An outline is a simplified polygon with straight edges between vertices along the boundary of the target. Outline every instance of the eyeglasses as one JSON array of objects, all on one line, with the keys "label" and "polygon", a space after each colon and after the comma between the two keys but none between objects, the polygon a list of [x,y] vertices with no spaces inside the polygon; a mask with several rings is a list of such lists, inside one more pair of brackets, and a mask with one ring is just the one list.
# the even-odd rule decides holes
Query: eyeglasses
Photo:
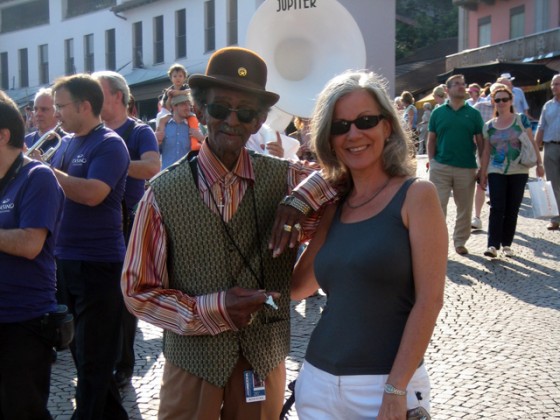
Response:
[{"label": "eyeglasses", "polygon": [[217,119],[223,120],[227,119],[231,112],[236,112],[238,120],[242,123],[249,123],[255,119],[258,115],[258,111],[248,108],[241,108],[235,109],[219,104],[214,103],[212,104],[206,104],[206,107],[210,116]]},{"label": "eyeglasses", "polygon": [[56,104],[55,103],[54,108],[56,112],[60,112],[63,108],[71,104],[78,102],[79,101],[74,100],[74,101],[69,102],[65,104]]},{"label": "eyeglasses", "polygon": [[508,97],[506,98],[496,98],[494,99],[495,103],[499,103],[502,102],[506,103],[510,101],[512,99]]},{"label": "eyeglasses", "polygon": [[352,123],[360,130],[365,130],[373,128],[378,124],[381,119],[386,118],[382,115],[372,115],[370,116],[362,116],[352,121],[344,120],[333,121],[331,124],[331,135],[339,135],[346,134],[350,130]]}]

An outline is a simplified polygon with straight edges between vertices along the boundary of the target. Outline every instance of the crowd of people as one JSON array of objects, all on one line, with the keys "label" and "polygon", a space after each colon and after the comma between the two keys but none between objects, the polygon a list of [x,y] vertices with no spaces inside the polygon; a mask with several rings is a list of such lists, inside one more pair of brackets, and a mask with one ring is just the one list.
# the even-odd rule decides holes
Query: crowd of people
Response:
[{"label": "crowd of people", "polygon": [[[328,295],[325,310],[311,337],[296,386],[296,406],[299,418],[405,418],[407,411],[428,415],[430,408],[430,384],[423,358],[443,303],[448,244],[445,215],[451,195],[458,209],[451,241],[457,254],[465,256],[472,228],[482,228],[481,209],[489,193],[490,209],[486,257],[515,256],[513,244],[518,213],[530,169],[521,162],[520,133],[526,133],[537,153],[536,176],[550,178],[556,195],[560,199],[560,74],[551,79],[553,98],[544,105],[535,137],[532,132],[526,100],[509,73],[483,86],[456,74],[433,89],[433,103],[424,103],[421,115],[409,91],[392,100],[385,80],[374,72],[352,70],[333,77],[319,94],[311,118],[296,117],[289,133],[276,133],[266,125],[267,115],[281,94],[267,90],[267,64],[254,51],[230,46],[211,54],[205,73],[189,75],[179,63],[168,69],[172,85],[162,93],[155,131],[134,116],[134,102],[125,78],[113,71],[64,76],[36,94],[32,114],[25,119],[12,100],[0,91],[0,267],[4,274],[0,282],[0,418],[46,419],[53,348],[58,348],[60,323],[50,322],[61,309],[73,317],[74,334],[69,346],[77,372],[74,419],[128,419],[118,388],[129,385],[135,365],[134,342],[138,318],[162,328],[165,363],[160,393],[159,419],[278,419],[284,402],[285,360],[290,349],[290,301],[305,299],[321,289]],[[429,181],[416,178],[416,153],[428,154]],[[558,230],[560,218],[554,217],[547,229]],[[544,161],[538,147],[544,145]]]}]

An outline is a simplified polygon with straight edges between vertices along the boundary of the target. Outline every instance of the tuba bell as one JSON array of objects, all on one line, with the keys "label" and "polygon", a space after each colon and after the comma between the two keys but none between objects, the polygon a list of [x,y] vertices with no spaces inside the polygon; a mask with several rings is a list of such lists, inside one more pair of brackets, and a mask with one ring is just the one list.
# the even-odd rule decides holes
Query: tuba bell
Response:
[{"label": "tuba bell", "polygon": [[249,25],[246,38],[246,46],[263,57],[268,67],[267,89],[279,94],[280,98],[276,106],[283,112],[296,116],[307,118],[311,116],[317,95],[331,78],[348,69],[363,69],[366,65],[366,49],[364,40],[358,25],[348,10],[336,0],[324,0],[307,2],[284,0],[266,0],[256,11]]},{"label": "tuba bell", "polygon": [[40,160],[44,162],[48,162],[52,157],[57,150],[62,144],[62,139],[60,135],[57,131],[61,126],[62,124],[60,121],[54,128],[48,131],[40,137],[38,141],[34,144],[25,152],[25,156],[32,157],[32,155],[36,150],[40,150],[42,145],[46,142],[54,137],[58,138],[57,139],[57,143],[42,154]]}]

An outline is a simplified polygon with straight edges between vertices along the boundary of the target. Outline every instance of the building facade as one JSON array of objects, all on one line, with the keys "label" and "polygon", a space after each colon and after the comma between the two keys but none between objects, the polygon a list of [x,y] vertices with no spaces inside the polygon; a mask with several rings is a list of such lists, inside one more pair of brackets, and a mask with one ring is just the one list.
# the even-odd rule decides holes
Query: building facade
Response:
[{"label": "building facade", "polygon": [[[176,62],[183,64],[190,73],[204,71],[209,56],[217,49],[232,45],[245,46],[247,29],[254,13],[265,0],[5,0],[0,3],[0,87],[22,106],[29,102],[40,87],[49,85],[59,76],[107,69],[117,71],[125,76],[137,101],[140,116],[145,119],[153,118],[157,110],[157,97],[170,83],[166,73],[169,66]],[[382,73],[394,85],[395,0],[339,0],[352,15],[362,31],[367,51],[367,67]],[[292,2],[270,0],[281,4],[290,4],[300,8],[312,8],[319,2],[336,0],[299,0]]]},{"label": "building facade", "polygon": [[478,64],[494,60],[521,62],[539,62],[560,71],[560,0],[452,0],[459,8],[459,53],[447,57],[447,70],[458,67]]}]

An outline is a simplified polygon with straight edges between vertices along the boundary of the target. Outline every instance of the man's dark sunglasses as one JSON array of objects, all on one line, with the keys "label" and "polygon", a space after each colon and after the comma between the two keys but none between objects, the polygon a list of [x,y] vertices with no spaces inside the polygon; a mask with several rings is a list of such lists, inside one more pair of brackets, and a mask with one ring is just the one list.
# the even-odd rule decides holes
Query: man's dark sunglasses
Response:
[{"label": "man's dark sunglasses", "polygon": [[509,98],[496,98],[493,100],[497,103],[503,102],[506,103],[510,101],[512,99],[508,97]]},{"label": "man's dark sunglasses", "polygon": [[371,129],[377,125],[381,119],[386,118],[382,115],[372,115],[368,116],[362,116],[352,121],[342,120],[333,121],[331,124],[331,135],[340,135],[345,134],[349,131],[352,124],[354,124],[358,129],[363,130]]},{"label": "man's dark sunglasses", "polygon": [[236,112],[238,120],[242,123],[249,123],[255,119],[258,115],[258,111],[252,109],[246,108],[241,108],[235,109],[216,103],[208,104],[207,103],[206,107],[210,116],[216,119],[223,120],[227,119],[231,112]]}]

